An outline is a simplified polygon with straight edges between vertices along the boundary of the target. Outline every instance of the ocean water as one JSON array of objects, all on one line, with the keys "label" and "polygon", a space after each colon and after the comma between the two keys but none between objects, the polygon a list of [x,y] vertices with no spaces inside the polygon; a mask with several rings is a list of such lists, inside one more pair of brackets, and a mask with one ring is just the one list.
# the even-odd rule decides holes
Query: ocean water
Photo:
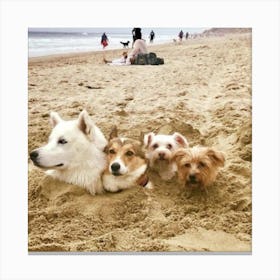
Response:
[{"label": "ocean water", "polygon": [[[101,35],[105,32],[109,40],[109,44],[106,48],[106,50],[113,49],[119,49],[123,48],[120,41],[126,42],[127,41],[131,41],[129,46],[131,49],[132,41],[132,28],[111,28],[105,27],[107,28],[29,28],[28,33],[28,53],[29,57],[35,57],[56,54],[60,54],[93,51],[98,51],[102,50],[102,46],[100,43],[101,39]],[[185,28],[179,27],[177,28],[142,28],[142,38],[146,40],[146,41],[149,46],[149,35],[151,30],[155,32],[154,44],[160,44],[170,42],[175,38],[177,38],[181,29],[184,33],[197,34],[203,32],[206,28]]]}]

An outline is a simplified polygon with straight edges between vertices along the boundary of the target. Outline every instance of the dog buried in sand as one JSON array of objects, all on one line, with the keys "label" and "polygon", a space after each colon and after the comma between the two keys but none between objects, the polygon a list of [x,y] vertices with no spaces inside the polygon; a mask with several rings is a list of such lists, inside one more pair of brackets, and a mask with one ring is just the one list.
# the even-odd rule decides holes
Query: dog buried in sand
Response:
[{"label": "dog buried in sand", "polygon": [[82,187],[88,190],[93,195],[104,192],[101,180],[101,175],[106,166],[106,156],[103,151],[107,143],[107,141],[100,129],[94,124],[87,112],[84,109],[79,115],[78,119],[67,121],[63,120],[56,112],[51,112],[50,117],[50,121],[53,128],[48,142],[45,146],[35,149],[30,153],[30,157],[34,164],[36,166],[46,170],[46,173],[56,179]]},{"label": "dog buried in sand", "polygon": [[104,189],[111,192],[115,192],[133,187],[138,185],[144,187],[148,189],[152,188],[152,184],[149,179],[148,174],[147,176],[148,163],[146,159],[142,150],[142,142],[133,139],[122,137],[118,137],[117,127],[113,127],[109,137],[109,142],[105,150],[107,154],[107,167],[102,177]]},{"label": "dog buried in sand", "polygon": [[149,161],[150,167],[158,173],[163,180],[168,180],[172,179],[175,174],[176,170],[176,164],[172,160],[172,155],[177,149],[182,148],[187,148],[189,145],[187,140],[184,136],[177,132],[171,135],[165,135],[157,134],[150,132],[144,136],[144,146],[146,150],[146,157]]},{"label": "dog buried in sand", "polygon": [[179,181],[185,185],[190,191],[198,187],[202,189],[207,193],[207,187],[212,184],[215,180],[219,169],[224,166],[225,158],[222,152],[221,152],[209,147],[195,146],[195,147],[184,149],[179,149],[174,153],[172,158],[175,162],[177,167],[178,177]]}]

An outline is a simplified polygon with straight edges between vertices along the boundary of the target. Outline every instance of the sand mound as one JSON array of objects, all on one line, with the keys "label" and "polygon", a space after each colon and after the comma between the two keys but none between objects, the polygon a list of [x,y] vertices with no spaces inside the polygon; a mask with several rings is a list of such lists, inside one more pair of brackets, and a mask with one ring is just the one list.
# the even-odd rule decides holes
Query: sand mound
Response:
[{"label": "sand mound", "polygon": [[[138,138],[142,132],[154,131],[164,133],[179,132],[186,136],[191,145],[201,144],[214,146],[226,154],[226,164],[207,195],[197,189],[190,198],[184,189],[174,180],[170,182],[162,182],[156,174],[150,173],[155,186],[154,190],[148,190],[138,187],[115,194],[108,193],[93,197],[81,188],[53,180],[45,176],[42,171],[29,164],[29,251],[251,251],[252,214],[251,183],[251,130],[251,35],[240,35],[229,37],[200,39],[177,45],[154,46],[152,50],[165,59],[165,64],[161,66],[141,66],[115,67],[102,64],[102,53],[93,53],[43,59],[34,59],[29,62],[29,151],[44,144],[50,132],[49,121],[49,111],[57,111],[66,119],[76,118],[82,109],[86,108],[94,121],[107,136],[114,123],[118,126],[121,135]],[[119,56],[122,50],[105,52],[108,59]]]}]

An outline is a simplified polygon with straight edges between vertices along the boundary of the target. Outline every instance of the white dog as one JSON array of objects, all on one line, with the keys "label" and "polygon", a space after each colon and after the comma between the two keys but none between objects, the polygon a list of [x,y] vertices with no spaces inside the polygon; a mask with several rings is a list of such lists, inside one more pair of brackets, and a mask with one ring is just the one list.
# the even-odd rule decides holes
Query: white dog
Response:
[{"label": "white dog", "polygon": [[106,155],[103,151],[107,143],[107,141],[100,129],[94,125],[87,112],[84,109],[80,114],[77,120],[64,121],[56,112],[51,112],[50,119],[53,129],[50,135],[48,144],[31,152],[30,157],[34,164],[35,165],[43,169],[47,170],[46,173],[59,180],[69,183],[77,185],[86,189],[93,195],[97,193],[102,193],[103,189],[101,181],[101,175],[106,167]]},{"label": "white dog", "polygon": [[177,170],[176,165],[172,159],[173,152],[180,148],[187,148],[189,145],[187,139],[181,134],[176,132],[172,135],[156,135],[152,131],[144,136],[144,146],[146,149],[146,157],[149,161],[150,167],[158,173],[162,179],[166,180],[170,180],[175,174]]}]

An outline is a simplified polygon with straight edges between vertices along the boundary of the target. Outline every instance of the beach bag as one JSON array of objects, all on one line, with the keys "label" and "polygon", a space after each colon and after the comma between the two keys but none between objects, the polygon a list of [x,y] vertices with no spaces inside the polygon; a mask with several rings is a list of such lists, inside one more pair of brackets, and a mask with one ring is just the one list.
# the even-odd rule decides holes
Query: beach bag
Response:
[{"label": "beach bag", "polygon": [[164,64],[164,59],[162,58],[157,58],[157,65],[161,65]]},{"label": "beach bag", "polygon": [[157,65],[164,64],[164,60],[162,58],[158,58],[155,53],[151,52],[147,54],[139,54],[137,55],[133,64],[138,65]]},{"label": "beach bag", "polygon": [[151,52],[147,55],[148,64],[153,65],[158,65],[157,57],[155,53]]},{"label": "beach bag", "polygon": [[134,64],[139,65],[147,65],[148,63],[148,58],[147,54],[138,54],[136,57]]}]

